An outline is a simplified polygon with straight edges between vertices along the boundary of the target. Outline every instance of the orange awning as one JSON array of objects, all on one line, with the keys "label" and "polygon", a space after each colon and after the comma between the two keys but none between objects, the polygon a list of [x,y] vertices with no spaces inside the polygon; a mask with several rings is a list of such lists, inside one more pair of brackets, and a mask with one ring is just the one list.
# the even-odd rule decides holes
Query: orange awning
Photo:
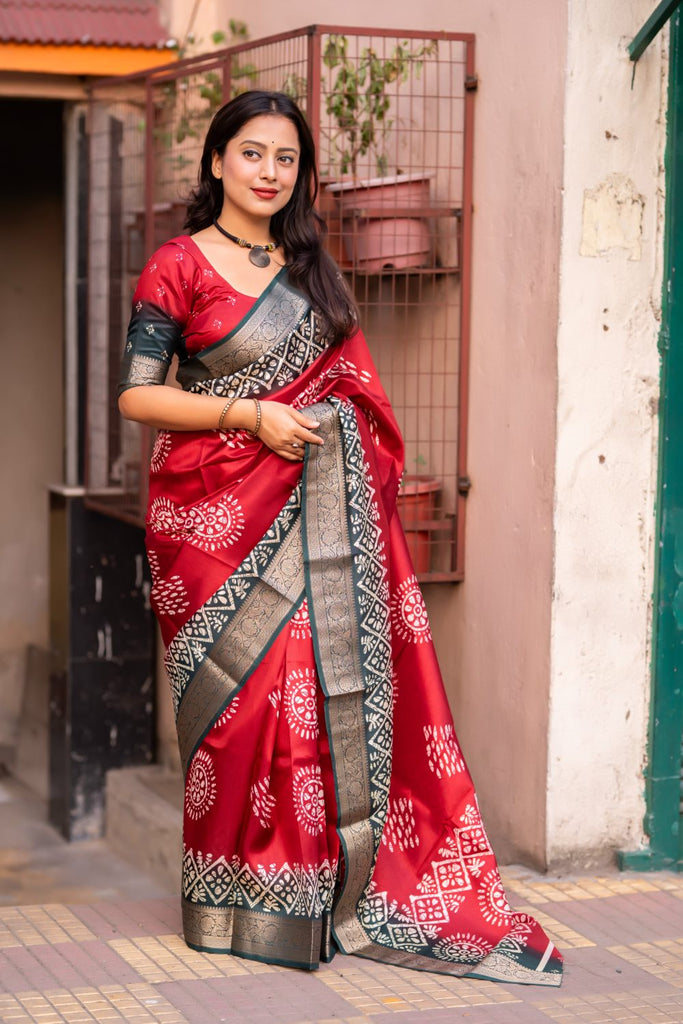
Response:
[{"label": "orange awning", "polygon": [[133,47],[35,44],[0,42],[0,71],[25,72],[59,75],[108,77],[127,74],[173,62],[175,54],[173,50]]}]

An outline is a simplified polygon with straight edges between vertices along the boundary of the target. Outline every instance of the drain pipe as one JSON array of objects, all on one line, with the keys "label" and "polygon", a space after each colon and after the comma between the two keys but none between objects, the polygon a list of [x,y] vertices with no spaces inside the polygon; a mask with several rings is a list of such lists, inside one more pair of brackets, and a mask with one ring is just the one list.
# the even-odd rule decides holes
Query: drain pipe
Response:
[{"label": "drain pipe", "polygon": [[69,487],[79,486],[78,463],[79,377],[77,283],[78,267],[78,237],[79,123],[84,107],[77,104],[65,104],[64,125],[65,158],[64,233],[65,272],[64,277],[64,414],[65,435],[64,458],[64,484]]}]

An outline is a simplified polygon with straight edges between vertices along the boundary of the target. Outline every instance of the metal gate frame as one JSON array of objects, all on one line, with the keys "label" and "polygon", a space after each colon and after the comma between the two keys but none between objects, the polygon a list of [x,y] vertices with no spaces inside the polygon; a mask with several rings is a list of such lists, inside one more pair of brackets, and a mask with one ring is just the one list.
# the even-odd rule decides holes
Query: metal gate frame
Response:
[{"label": "metal gate frame", "polygon": [[[458,215],[459,289],[457,376],[457,449],[453,491],[455,526],[449,565],[436,571],[418,572],[418,577],[424,582],[457,582],[464,577],[466,498],[471,485],[467,468],[467,433],[469,409],[469,367],[470,345],[473,149],[474,101],[477,84],[475,69],[475,38],[469,33],[430,32],[330,25],[313,25],[305,28],[235,45],[200,57],[189,58],[133,75],[96,81],[91,87],[91,116],[95,104],[108,96],[115,97],[122,87],[136,87],[144,104],[144,246],[147,257],[155,250],[155,93],[165,85],[171,87],[187,75],[214,75],[220,80],[223,98],[231,96],[239,61],[257,48],[279,45],[289,47],[303,43],[305,48],[306,80],[305,110],[315,141],[319,143],[323,118],[321,84],[324,36],[367,37],[379,40],[406,40],[406,46],[418,41],[434,40],[439,44],[460,43],[463,48],[462,125],[462,186],[456,209],[438,209],[433,205],[412,213],[428,216]],[[115,488],[88,488],[89,506],[141,526],[147,499],[147,473],[142,471],[151,450],[152,431],[143,428],[140,433],[140,468],[135,501],[121,502]],[[421,272],[434,278],[452,271],[435,266],[426,268]],[[351,274],[353,288],[358,281],[355,268],[342,267]],[[424,528],[437,523],[422,522],[416,525]]]}]

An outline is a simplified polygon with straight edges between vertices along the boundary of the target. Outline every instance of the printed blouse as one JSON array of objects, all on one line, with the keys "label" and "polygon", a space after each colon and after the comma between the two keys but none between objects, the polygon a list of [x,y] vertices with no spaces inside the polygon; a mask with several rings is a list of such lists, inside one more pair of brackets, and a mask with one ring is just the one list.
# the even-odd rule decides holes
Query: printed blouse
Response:
[{"label": "printed blouse", "polygon": [[164,243],[150,259],[140,277],[133,297],[132,310],[123,357],[119,393],[136,386],[164,383],[174,355],[182,363],[225,336],[243,319],[257,300],[236,291],[211,265],[191,237],[183,235]]}]

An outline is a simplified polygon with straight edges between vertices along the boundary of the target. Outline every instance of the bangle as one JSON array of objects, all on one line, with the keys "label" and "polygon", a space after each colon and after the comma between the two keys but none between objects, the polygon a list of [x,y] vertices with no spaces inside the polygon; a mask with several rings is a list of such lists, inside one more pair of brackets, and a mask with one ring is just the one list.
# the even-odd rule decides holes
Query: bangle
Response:
[{"label": "bangle", "polygon": [[247,428],[249,434],[255,437],[258,435],[261,425],[261,404],[258,398],[252,398],[252,401],[254,401],[256,408],[256,420],[254,428],[252,429]]},{"label": "bangle", "polygon": [[222,410],[219,419],[218,423],[217,430],[221,430],[223,425],[224,418],[233,404],[237,399],[238,396],[234,396],[227,401]]}]

